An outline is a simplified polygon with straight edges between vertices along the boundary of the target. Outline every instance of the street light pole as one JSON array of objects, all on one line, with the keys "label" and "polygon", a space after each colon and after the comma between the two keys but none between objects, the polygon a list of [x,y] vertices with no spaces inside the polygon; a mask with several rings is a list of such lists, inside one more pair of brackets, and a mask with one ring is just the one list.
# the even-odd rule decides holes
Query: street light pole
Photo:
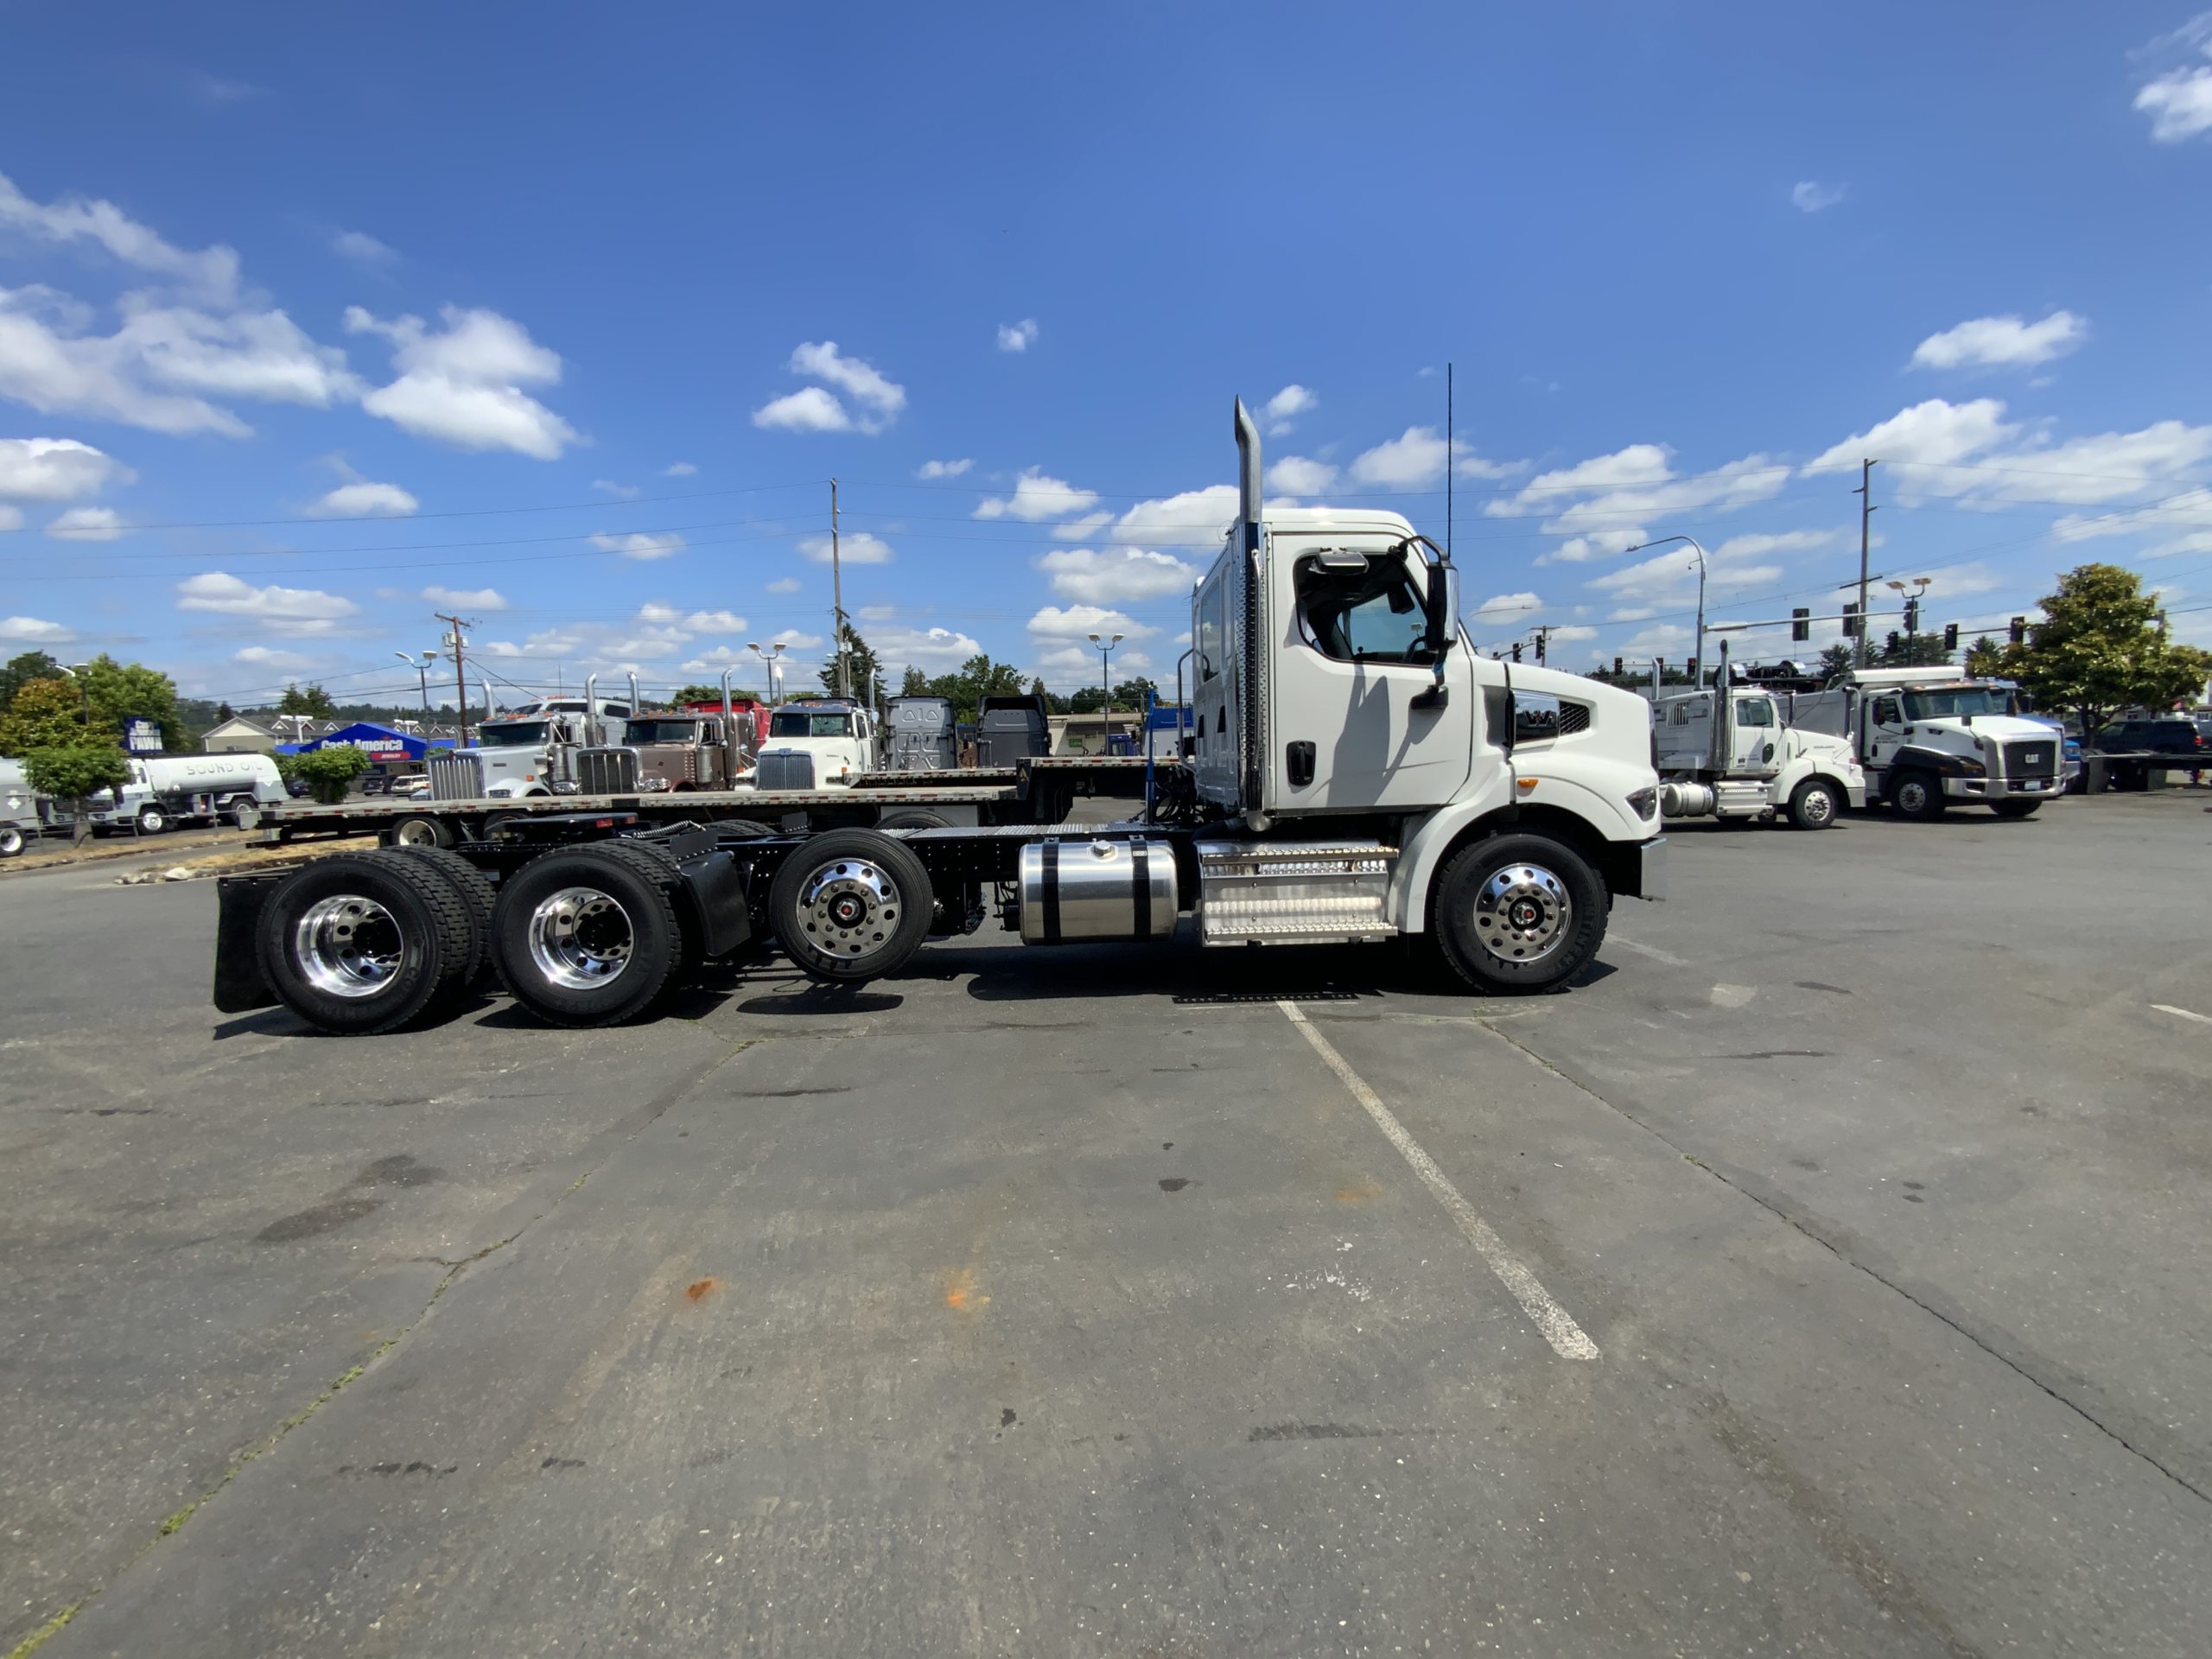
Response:
[{"label": "street light pole", "polygon": [[776,642],[766,651],[757,642],[748,642],[748,649],[762,658],[766,671],[769,700],[772,705],[779,696],[778,687],[779,660],[785,648],[783,642]]},{"label": "street light pole", "polygon": [[1102,651],[1102,753],[1110,741],[1110,670],[1109,665],[1110,652],[1121,643],[1124,636],[1119,633],[1113,634],[1109,639],[1102,639],[1100,633],[1093,632],[1088,636],[1090,641]]},{"label": "street light pole", "polygon": [[1706,666],[1702,651],[1702,639],[1705,629],[1705,606],[1707,575],[1707,554],[1701,544],[1693,537],[1685,534],[1665,537],[1630,547],[1624,551],[1630,553],[1674,543],[1684,543],[1693,548],[1697,554],[1699,582],[1694,642],[1693,658],[1697,665],[1698,685],[1701,686]]},{"label": "street light pole", "polygon": [[417,668],[423,726],[426,734],[430,723],[430,713],[428,703],[427,690],[427,671],[429,664],[436,660],[438,653],[433,650],[423,652],[419,660],[411,653],[405,652],[394,652],[395,656]]}]

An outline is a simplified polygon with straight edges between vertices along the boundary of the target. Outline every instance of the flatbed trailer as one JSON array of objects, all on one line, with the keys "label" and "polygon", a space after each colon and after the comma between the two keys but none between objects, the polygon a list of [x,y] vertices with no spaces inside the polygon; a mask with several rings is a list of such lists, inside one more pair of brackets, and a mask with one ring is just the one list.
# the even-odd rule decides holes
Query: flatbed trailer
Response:
[{"label": "flatbed trailer", "polygon": [[[264,841],[282,843],[308,837],[373,836],[393,844],[444,847],[495,839],[499,826],[518,821],[582,814],[628,814],[643,825],[735,821],[785,831],[851,827],[924,828],[944,825],[1050,824],[1065,820],[1077,794],[1131,800],[1144,798],[1147,762],[1143,757],[1030,757],[1012,767],[918,772],[883,772],[861,774],[853,785],[806,791],[727,790],[561,795],[459,800],[365,798],[334,804],[297,801],[264,810],[258,822]],[[1176,770],[1179,763],[1165,759],[1152,763],[1154,777]]]}]

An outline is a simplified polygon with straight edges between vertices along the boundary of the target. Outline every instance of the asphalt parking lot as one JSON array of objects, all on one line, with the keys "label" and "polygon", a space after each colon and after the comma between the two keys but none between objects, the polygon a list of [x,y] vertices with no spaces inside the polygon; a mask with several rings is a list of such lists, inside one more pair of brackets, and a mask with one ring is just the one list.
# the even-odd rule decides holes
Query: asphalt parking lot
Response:
[{"label": "asphalt parking lot", "polygon": [[1217,955],[1136,945],[1024,952],[992,930],[858,993],[814,988],[771,960],[728,972],[652,1024],[587,1034],[545,1031],[494,998],[439,1028],[375,1039],[321,1039],[276,1011],[225,1020],[206,1006],[213,884],[115,888],[111,868],[12,877],[0,900],[0,1649],[48,1634],[42,1655],[781,1653],[2202,1653],[2212,1605],[2212,919],[2202,791],[2063,801],[2031,822],[1849,820],[1827,833],[1681,830],[1669,904],[1624,903],[1598,967],[1567,995],[1492,1002],[1447,994],[1389,950]]}]

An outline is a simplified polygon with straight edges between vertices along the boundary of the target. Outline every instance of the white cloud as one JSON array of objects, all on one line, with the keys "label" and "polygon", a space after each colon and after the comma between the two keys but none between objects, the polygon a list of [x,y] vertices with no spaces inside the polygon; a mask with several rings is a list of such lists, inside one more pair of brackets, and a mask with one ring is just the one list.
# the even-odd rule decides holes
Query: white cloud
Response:
[{"label": "white cloud", "polygon": [[24,521],[21,510],[0,501],[0,531],[12,531],[20,528]]},{"label": "white cloud", "polygon": [[370,270],[383,271],[397,263],[399,258],[397,251],[373,236],[357,231],[339,230],[332,235],[330,246],[339,255]]},{"label": "white cloud", "polygon": [[[2152,117],[2152,137],[2158,143],[2179,143],[2212,130],[2212,67],[2185,64],[2154,78],[2138,91],[2133,107]],[[2212,59],[2212,10],[2196,15],[2175,30],[2151,42],[2138,56],[2170,57],[2179,51]]]},{"label": "white cloud", "polygon": [[46,533],[54,539],[90,542],[105,542],[118,539],[126,530],[119,512],[106,507],[80,506],[67,510],[48,523]]},{"label": "white cloud", "polygon": [[[861,531],[842,535],[836,545],[836,556],[842,564],[873,565],[891,563],[894,556],[892,547],[870,532]],[[818,535],[801,539],[798,549],[809,561],[826,565],[832,562],[832,540],[828,535]]]},{"label": "white cloud", "polygon": [[2020,429],[2004,421],[2005,404],[1987,397],[1957,405],[1939,398],[1916,404],[1826,450],[1802,469],[1807,475],[1856,468],[1866,456],[1885,461],[1939,464],[1960,461],[2015,437]]},{"label": "white cloud", "polygon": [[39,438],[0,438],[0,497],[58,502],[98,493],[111,478],[127,482],[133,475],[102,451],[76,440]]},{"label": "white cloud", "polygon": [[420,504],[410,492],[393,484],[357,480],[335,488],[310,504],[306,511],[310,517],[330,518],[394,517],[412,515]]},{"label": "white cloud", "polygon": [[1047,573],[1054,593],[1092,605],[1111,605],[1188,593],[1199,574],[1196,567],[1170,555],[1132,548],[1101,550],[1076,549],[1047,552],[1036,560],[1038,567]]},{"label": "white cloud", "polygon": [[827,643],[823,636],[807,633],[797,628],[785,628],[773,635],[770,643],[784,645],[788,651],[804,651],[819,648]]},{"label": "white cloud", "polygon": [[626,500],[636,499],[643,492],[638,487],[604,479],[598,479],[592,481],[592,487],[615,499]]},{"label": "white cloud", "polygon": [[851,398],[866,412],[858,423],[861,431],[876,432],[894,420],[906,404],[906,391],[863,359],[842,355],[835,341],[804,342],[794,350],[788,366],[792,373],[828,383]]},{"label": "white cloud", "polygon": [[[1586,585],[1591,589],[1607,595],[1627,610],[1615,612],[1611,620],[1632,620],[1638,611],[1649,615],[1649,607],[1677,601],[1694,601],[1699,562],[1694,551],[1681,544],[1672,544],[1649,558],[1598,576]],[[1716,603],[1726,594],[1751,585],[1770,582],[1783,575],[1780,564],[1757,564],[1733,555],[1725,558],[1717,549],[1707,559],[1707,583],[1712,602]]]},{"label": "white cloud", "polygon": [[234,652],[233,660],[240,664],[285,672],[305,671],[317,667],[321,659],[299,653],[261,645],[248,645]]},{"label": "white cloud", "polygon": [[[1893,486],[1901,502],[1942,497],[1977,507],[2052,503],[2066,505],[2138,505],[2189,484],[2212,459],[2212,424],[2195,426],[2174,419],[2132,431],[2089,435],[2054,442],[2005,419],[2005,404],[1992,398],[1957,406],[1938,399],[1922,403],[1831,448],[1805,469],[1807,473],[1855,468],[1862,456],[1875,458],[1896,469]],[[2082,520],[2069,524],[2068,538],[2081,539]]]},{"label": "white cloud", "polygon": [[[1643,444],[1539,476],[1511,497],[1485,504],[1485,514],[1500,517],[1549,512],[1541,528],[1548,533],[1586,539],[1577,555],[1592,557],[1631,526],[1704,507],[1728,511],[1773,496],[1786,485],[1792,468],[1758,453],[1707,472],[1678,477],[1672,472],[1669,451],[1663,446]],[[1578,491],[1595,489],[1580,499],[1569,499]]]},{"label": "white cloud", "polygon": [[1593,530],[1586,535],[1574,537],[1535,560],[1538,564],[1559,563],[1584,563],[1619,555],[1640,542],[1645,534],[1642,527],[1633,527]]},{"label": "white cloud", "polygon": [[1023,353],[1039,339],[1039,325],[1033,318],[1026,318],[1016,323],[999,325],[997,330],[997,347],[1001,353]]},{"label": "white cloud", "polygon": [[1047,606],[1034,613],[1026,626],[1037,640],[1070,641],[1079,640],[1088,645],[1087,634],[1094,632],[1110,636],[1116,632],[1131,640],[1147,639],[1158,634],[1159,629],[1140,623],[1123,611],[1091,604],[1076,603],[1064,607]]},{"label": "white cloud", "polygon": [[422,590],[420,598],[433,604],[442,606],[455,613],[466,611],[497,612],[508,608],[509,601],[495,588],[488,588],[474,590],[460,590],[434,584]]},{"label": "white cloud", "polygon": [[766,591],[775,594],[792,594],[801,590],[803,584],[796,576],[785,576],[774,580],[766,584]]},{"label": "white cloud", "polygon": [[660,601],[649,601],[640,604],[637,620],[648,624],[664,626],[677,623],[682,613],[674,606]]},{"label": "white cloud", "polygon": [[177,584],[178,609],[251,617],[295,626],[297,632],[320,632],[336,620],[354,614],[359,608],[353,601],[324,591],[275,586],[256,587],[229,573],[215,571],[194,575]]},{"label": "white cloud", "polygon": [[2031,325],[2016,315],[1973,319],[1923,340],[1915,350],[1909,367],[1948,369],[1964,366],[2033,366],[2076,348],[2088,335],[2087,320],[2062,309]]},{"label": "white cloud", "polygon": [[698,469],[695,465],[687,461],[677,461],[663,468],[661,475],[672,478],[694,476]]},{"label": "white cloud", "polygon": [[925,630],[900,627],[884,628],[868,636],[868,643],[884,665],[912,666],[940,672],[956,670],[962,663],[984,652],[980,641],[963,632],[935,626]]},{"label": "white cloud", "polygon": [[1484,509],[1491,516],[1521,516],[1529,512],[1551,511],[1573,493],[1600,493],[1663,482],[1672,478],[1671,453],[1665,445],[1633,444],[1618,451],[1586,460],[1572,467],[1538,474],[1512,498],[1491,502]]},{"label": "white cloud", "polygon": [[1050,533],[1055,539],[1080,540],[1091,537],[1113,521],[1114,514],[1109,511],[1102,509],[1062,523],[1053,526]]},{"label": "white cloud", "polygon": [[1791,201],[1801,212],[1809,214],[1816,213],[1840,203],[1846,197],[1846,187],[1841,185],[1827,186],[1815,181],[1801,181],[1791,190]]},{"label": "white cloud", "polygon": [[588,537],[591,545],[602,551],[615,553],[626,558],[640,561],[651,561],[664,558],[683,550],[689,543],[683,535],[672,532],[632,532],[620,534],[594,534]]},{"label": "white cloud", "polygon": [[470,450],[508,450],[540,460],[553,460],[582,439],[567,422],[523,389],[558,383],[563,367],[559,354],[535,342],[524,327],[492,310],[447,306],[440,310],[443,328],[434,332],[419,318],[409,315],[385,322],[359,307],[347,308],[344,324],[350,334],[378,334],[392,341],[398,378],[362,397],[364,410],[410,432]]},{"label": "white cloud", "polygon": [[732,634],[743,632],[747,625],[745,618],[725,608],[710,611],[703,610],[693,611],[683,618],[683,626],[693,633],[715,633]]},{"label": "white cloud", "polygon": [[972,459],[963,458],[953,460],[931,460],[925,461],[917,470],[916,476],[925,480],[957,478],[967,473],[974,464]]},{"label": "white cloud", "polygon": [[853,421],[836,397],[818,386],[809,386],[773,399],[752,413],[752,422],[756,427],[803,432],[836,432],[853,429]]},{"label": "white cloud", "polygon": [[1746,559],[1777,553],[1811,551],[1834,547],[1842,542],[1847,532],[1839,529],[1821,531],[1800,531],[1775,533],[1749,533],[1726,539],[1713,550],[1713,561]]},{"label": "white cloud", "polygon": [[236,296],[239,279],[238,258],[233,250],[219,245],[197,252],[179,249],[107,201],[68,198],[41,205],[30,200],[3,175],[0,175],[0,230],[12,230],[35,239],[56,243],[90,242],[99,245],[119,262],[149,273],[168,277],[208,297],[226,301]]},{"label": "white cloud", "polygon": [[986,498],[976,509],[973,517],[991,520],[1007,517],[1032,523],[1084,512],[1094,506],[1098,499],[1096,493],[1043,474],[1039,468],[1026,468],[1019,476],[1012,495],[1003,498]]},{"label": "white cloud", "polygon": [[1433,427],[1413,426],[1400,436],[1361,453],[1352,462],[1348,474],[1354,483],[1376,489],[1408,491],[1424,487],[1443,478],[1447,445]]},{"label": "white cloud", "polygon": [[[2088,516],[2069,513],[2058,518],[2052,526],[2053,537],[2063,543],[2118,535],[2162,534],[2199,527],[2212,531],[2212,489],[2199,487],[2164,497],[2152,504]],[[2143,557],[2162,556],[2172,552],[2197,551],[2203,544],[2192,531],[2179,541],[2144,551]]]},{"label": "white cloud", "polygon": [[1122,515],[1115,526],[1112,539],[1123,543],[1147,543],[1202,548],[1219,543],[1240,510],[1237,486],[1222,483],[1161,499],[1141,501]]},{"label": "white cloud", "polygon": [[884,622],[893,619],[899,613],[899,607],[888,604],[861,606],[854,613],[861,621]]},{"label": "white cloud", "polygon": [[0,640],[36,645],[67,643],[77,638],[75,631],[61,624],[28,616],[12,615],[0,619]]},{"label": "white cloud", "polygon": [[1291,430],[1297,418],[1318,407],[1318,396],[1310,390],[1295,383],[1285,386],[1268,400],[1262,411],[1262,419],[1269,435],[1280,435]]},{"label": "white cloud", "polygon": [[1453,470],[1458,477],[1497,480],[1516,476],[1527,470],[1529,463],[1524,461],[1500,461],[1488,460],[1475,453],[1465,440],[1455,440],[1454,447],[1458,455]]},{"label": "white cloud", "polygon": [[1293,455],[1282,457],[1268,467],[1266,475],[1267,487],[1281,494],[1296,497],[1311,497],[1324,493],[1333,488],[1338,475],[1337,467],[1321,461]]},{"label": "white cloud", "polygon": [[1542,601],[1535,592],[1522,591],[1491,596],[1468,614],[1471,616],[1484,619],[1486,626],[1495,626],[1521,614],[1536,612],[1542,608]]}]

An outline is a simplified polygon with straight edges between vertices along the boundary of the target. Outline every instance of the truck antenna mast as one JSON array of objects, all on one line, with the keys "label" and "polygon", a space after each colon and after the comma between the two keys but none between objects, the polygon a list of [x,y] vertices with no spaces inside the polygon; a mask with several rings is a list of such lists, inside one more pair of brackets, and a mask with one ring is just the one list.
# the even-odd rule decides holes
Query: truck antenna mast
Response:
[{"label": "truck antenna mast", "polygon": [[1453,389],[1453,365],[1447,360],[1446,479],[1447,518],[1445,549],[1447,560],[1452,553],[1453,515],[1453,482],[1452,478],[1455,454]]}]

